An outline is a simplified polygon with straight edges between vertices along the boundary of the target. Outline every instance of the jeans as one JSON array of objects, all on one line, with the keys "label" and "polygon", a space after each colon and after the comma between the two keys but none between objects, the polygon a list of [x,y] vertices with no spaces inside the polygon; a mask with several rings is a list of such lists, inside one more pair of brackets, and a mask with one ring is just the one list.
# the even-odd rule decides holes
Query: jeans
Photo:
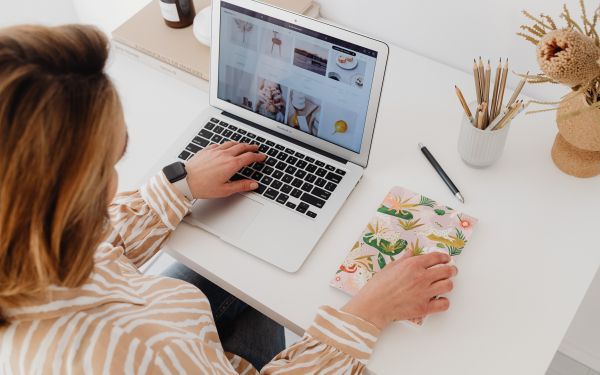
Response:
[{"label": "jeans", "polygon": [[210,303],[213,316],[224,351],[236,354],[250,362],[258,371],[285,348],[285,341],[284,328],[280,325],[203,277],[181,264],[176,263],[163,272],[163,275],[185,281],[194,285],[206,295]]}]

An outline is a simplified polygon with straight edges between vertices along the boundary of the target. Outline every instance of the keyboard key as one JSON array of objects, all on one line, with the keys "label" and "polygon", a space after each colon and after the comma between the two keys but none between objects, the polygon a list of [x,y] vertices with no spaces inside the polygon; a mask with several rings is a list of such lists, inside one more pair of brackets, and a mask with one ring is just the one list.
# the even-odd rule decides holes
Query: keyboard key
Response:
[{"label": "keyboard key", "polygon": [[218,142],[221,144],[223,144],[229,140],[227,138],[223,138]]},{"label": "keyboard key", "polygon": [[316,183],[315,181],[315,185],[319,186],[320,187],[324,187],[326,185],[327,181],[325,179],[321,178],[317,178]]},{"label": "keyboard key", "polygon": [[257,181],[260,181],[262,179],[263,175],[263,174],[257,171],[252,174],[251,178]]},{"label": "keyboard key", "polygon": [[275,147],[279,150],[283,150],[281,151],[285,150],[285,147],[279,144],[276,144]]},{"label": "keyboard key", "polygon": [[289,175],[290,174],[285,174],[285,176],[283,176],[282,181],[286,183],[291,183],[293,180],[294,179],[293,176]]},{"label": "keyboard key", "polygon": [[242,137],[240,134],[236,133],[234,133],[231,137],[231,139],[237,142],[239,142]]},{"label": "keyboard key", "polygon": [[248,134],[246,133],[248,132],[243,129],[237,129],[237,131],[238,133],[243,135]]},{"label": "keyboard key", "polygon": [[292,156],[291,156],[287,158],[287,162],[290,164],[295,165],[298,160],[296,157]]},{"label": "keyboard key", "polygon": [[303,170],[299,169],[298,169],[294,175],[299,178],[304,178],[307,174],[307,172]]},{"label": "keyboard key", "polygon": [[273,168],[269,166],[265,166],[262,170],[262,172],[266,175],[270,175],[272,174],[274,170]]},{"label": "keyboard key", "polygon": [[269,188],[263,193],[263,197],[264,196],[270,199],[275,199],[279,193],[278,192],[277,190],[270,188]]},{"label": "keyboard key", "polygon": [[247,179],[245,177],[237,173],[229,179],[231,180],[229,181],[235,181]]},{"label": "keyboard key", "polygon": [[296,152],[294,150],[290,148],[286,148],[285,151],[287,153],[292,155]]},{"label": "keyboard key", "polygon": [[253,190],[259,194],[262,194],[266,189],[267,187],[263,184],[259,184],[259,187],[257,189]]},{"label": "keyboard key", "polygon": [[296,204],[295,204],[291,202],[287,202],[286,205],[286,207],[293,209],[297,208],[296,207]]},{"label": "keyboard key", "polygon": [[317,176],[322,177],[326,176],[327,172],[328,171],[322,168],[319,168],[315,173]]},{"label": "keyboard key", "polygon": [[298,198],[302,195],[302,191],[298,189],[293,189],[293,191],[291,193],[292,196],[296,198]]},{"label": "keyboard key", "polygon": [[292,181],[291,185],[297,188],[301,187],[303,185],[303,181],[300,179],[296,178]]},{"label": "keyboard key", "polygon": [[262,143],[259,147],[258,151],[262,153],[266,153],[270,148],[267,146],[263,144]]},{"label": "keyboard key", "polygon": [[241,172],[241,174],[247,177],[251,177],[254,172],[253,170],[247,167],[244,167]]},{"label": "keyboard key", "polygon": [[268,166],[273,166],[277,163],[277,159],[271,157],[266,159],[265,164],[270,165]]},{"label": "keyboard key", "polygon": [[271,148],[266,152],[267,154],[268,155],[274,157],[278,154],[278,152],[275,148]]},{"label": "keyboard key", "polygon": [[256,138],[257,141],[263,143],[267,140],[266,139],[262,137],[261,138],[260,136]]},{"label": "keyboard key", "polygon": [[310,164],[305,167],[307,168],[305,168],[308,172],[313,173],[317,170],[317,166],[313,164]]},{"label": "keyboard key", "polygon": [[296,211],[297,211],[301,213],[305,213],[309,207],[309,205],[303,202],[302,202],[297,206]]},{"label": "keyboard key", "polygon": [[268,146],[275,146],[275,143],[273,141],[267,140],[266,143]]},{"label": "keyboard key", "polygon": [[307,182],[306,182],[302,185],[301,189],[306,192],[311,192],[312,188],[313,190],[313,185]]},{"label": "keyboard key", "polygon": [[283,163],[285,162],[279,161],[275,166],[276,169],[283,170],[286,168],[287,164]]},{"label": "keyboard key", "polygon": [[315,196],[325,200],[329,199],[329,198],[331,195],[331,193],[318,187],[314,187],[314,188],[311,193]]},{"label": "keyboard key", "polygon": [[285,171],[286,173],[294,175],[293,174],[296,172],[297,168],[290,165],[285,169]]},{"label": "keyboard key", "polygon": [[209,142],[209,141],[203,138],[196,136],[193,141],[193,142],[202,147],[204,147],[208,146]]},{"label": "keyboard key", "polygon": [[201,148],[193,143],[190,143],[186,148],[186,150],[190,152],[195,153],[201,150]]},{"label": "keyboard key", "polygon": [[182,151],[182,153],[177,157],[180,159],[185,161],[186,160],[192,155],[190,152],[186,151]]},{"label": "keyboard key", "polygon": [[217,143],[221,142],[222,138],[220,135],[216,134],[210,139],[214,142]]},{"label": "keyboard key", "polygon": [[337,185],[331,182],[328,182],[326,186],[325,185],[325,189],[329,190],[329,191],[333,192],[337,186]]},{"label": "keyboard key", "polygon": [[326,169],[331,171],[335,171],[335,167],[331,165],[327,164],[325,167]]},{"label": "keyboard key", "polygon": [[212,130],[214,128],[215,124],[210,122],[208,122],[204,127],[205,129]]},{"label": "keyboard key", "polygon": [[307,162],[303,160],[299,160],[295,165],[299,168],[304,169],[308,164]]},{"label": "keyboard key", "polygon": [[219,122],[219,120],[215,118],[211,118],[210,121],[215,123],[218,124]]},{"label": "keyboard key", "polygon": [[198,134],[207,139],[209,139],[215,134],[205,129],[202,129]]},{"label": "keyboard key", "polygon": [[226,127],[229,127],[227,128],[233,131],[236,131],[238,128],[235,126],[230,124]]},{"label": "keyboard key", "polygon": [[291,192],[292,188],[290,185],[286,184],[284,184],[281,188],[280,190],[285,193],[288,194]]},{"label": "keyboard key", "polygon": [[325,163],[321,161],[315,161],[315,164],[320,167],[324,167],[325,165]]},{"label": "keyboard key", "polygon": [[251,141],[251,139],[247,137],[243,137],[240,142],[243,143],[250,143]]},{"label": "keyboard key", "polygon": [[307,174],[304,179],[308,182],[313,183],[314,183],[317,177],[315,175],[311,174]]},{"label": "keyboard key", "polygon": [[311,163],[315,162],[315,159],[311,157],[306,156],[306,157],[303,159],[309,163]]},{"label": "keyboard key", "polygon": [[285,194],[281,193],[277,198],[276,200],[278,203],[285,204],[289,198],[289,196]]},{"label": "keyboard key", "polygon": [[338,170],[337,168],[336,173],[342,176],[344,176],[346,173],[346,171],[339,169]]},{"label": "keyboard key", "polygon": [[220,121],[219,124],[225,127],[229,126],[228,125],[226,122],[222,121]]},{"label": "keyboard key", "polygon": [[223,136],[226,137],[230,137],[234,134],[233,133],[231,130],[227,129],[225,129],[222,133]]},{"label": "keyboard key", "polygon": [[300,159],[302,159],[306,156],[305,155],[299,152],[295,152],[295,154],[294,155]]},{"label": "keyboard key", "polygon": [[275,171],[272,176],[273,178],[280,179],[284,176],[284,173],[283,172],[279,170],[275,170]]},{"label": "keyboard key", "polygon": [[286,154],[282,152],[281,152],[275,157],[278,159],[282,161],[285,161],[286,157],[287,159],[287,154]]},{"label": "keyboard key", "polygon": [[254,163],[250,166],[254,169],[258,171],[262,171],[262,170],[265,166],[264,164],[260,163]]},{"label": "keyboard key", "polygon": [[301,200],[319,208],[320,208],[324,207],[325,201],[310,194],[306,193],[304,193],[300,198]]},{"label": "keyboard key", "polygon": [[326,177],[325,178],[330,181],[335,182],[333,183],[338,183],[341,181],[342,177],[334,173],[330,172],[326,175]]},{"label": "keyboard key", "polygon": [[262,177],[261,182],[265,184],[266,185],[270,185],[273,181],[274,180],[270,177],[265,175],[265,176]]},{"label": "keyboard key", "polygon": [[220,126],[215,126],[215,128],[213,130],[215,133],[220,134],[223,132],[224,128]]},{"label": "keyboard key", "polygon": [[312,218],[316,218],[317,214],[311,211],[307,211],[306,214],[308,216]]},{"label": "keyboard key", "polygon": [[257,136],[255,134],[251,133],[248,132],[247,134],[247,138],[248,137],[252,139],[255,139]]},{"label": "keyboard key", "polygon": [[276,180],[272,182],[271,187],[275,189],[280,189],[282,185],[283,185],[281,181]]}]

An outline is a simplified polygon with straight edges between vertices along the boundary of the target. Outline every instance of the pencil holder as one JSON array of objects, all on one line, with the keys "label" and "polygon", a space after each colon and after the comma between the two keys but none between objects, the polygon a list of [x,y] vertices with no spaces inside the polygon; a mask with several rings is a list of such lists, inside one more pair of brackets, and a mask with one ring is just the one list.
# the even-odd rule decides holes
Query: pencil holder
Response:
[{"label": "pencil holder", "polygon": [[510,127],[510,122],[505,125],[502,129],[496,130],[482,130],[475,127],[465,115],[463,117],[458,143],[458,152],[465,163],[473,167],[481,168],[490,166],[496,162],[501,156],[503,152]]}]

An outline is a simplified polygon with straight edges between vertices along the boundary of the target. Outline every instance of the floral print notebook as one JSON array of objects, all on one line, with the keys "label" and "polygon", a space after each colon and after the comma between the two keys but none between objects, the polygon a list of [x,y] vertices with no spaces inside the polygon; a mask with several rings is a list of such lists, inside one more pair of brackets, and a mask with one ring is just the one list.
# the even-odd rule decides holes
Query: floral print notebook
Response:
[{"label": "floral print notebook", "polygon": [[[460,255],[471,238],[477,219],[441,204],[429,198],[400,187],[394,187],[388,193],[374,216],[367,225],[339,268],[330,285],[352,295],[356,294],[373,276],[405,251],[411,251],[415,256],[431,252],[446,252],[453,256]],[[416,318],[412,323],[422,324],[422,320]]]}]

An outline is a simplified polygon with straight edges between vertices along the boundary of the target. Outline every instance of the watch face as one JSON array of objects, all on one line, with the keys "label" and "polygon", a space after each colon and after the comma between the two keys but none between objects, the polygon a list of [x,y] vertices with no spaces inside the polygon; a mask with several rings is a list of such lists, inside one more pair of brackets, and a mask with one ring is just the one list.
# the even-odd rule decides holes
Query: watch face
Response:
[{"label": "watch face", "polygon": [[172,183],[176,182],[186,177],[187,175],[184,164],[180,162],[176,162],[163,168],[163,172],[168,180]]}]

